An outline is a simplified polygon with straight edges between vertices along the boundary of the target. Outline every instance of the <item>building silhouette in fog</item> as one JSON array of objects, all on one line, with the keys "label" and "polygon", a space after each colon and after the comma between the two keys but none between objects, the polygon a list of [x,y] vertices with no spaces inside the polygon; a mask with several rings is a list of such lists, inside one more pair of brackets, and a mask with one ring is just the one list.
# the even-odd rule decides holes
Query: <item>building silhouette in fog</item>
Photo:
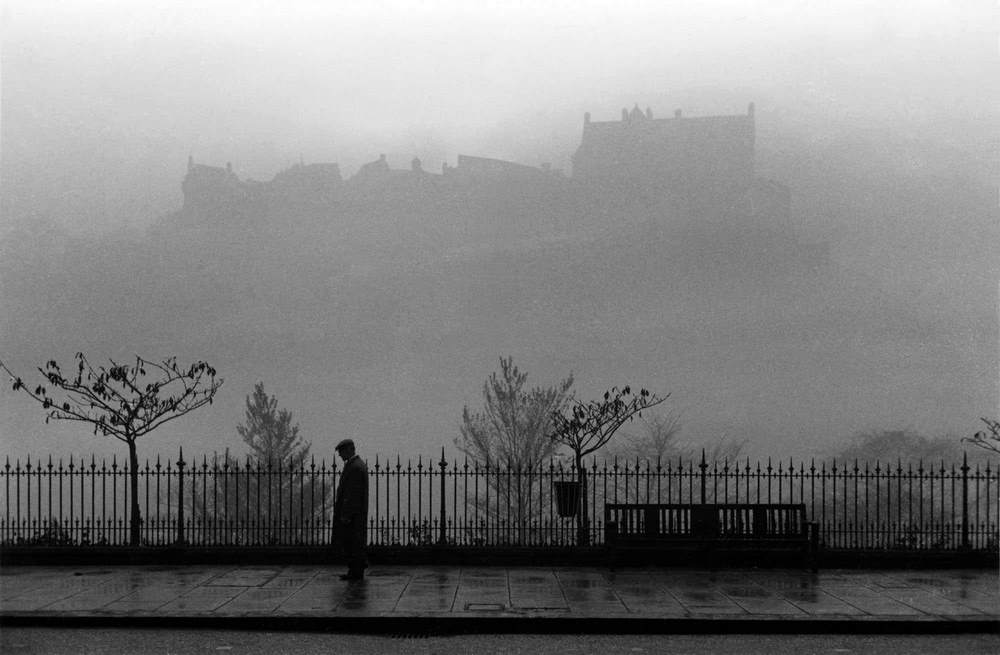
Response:
[{"label": "building silhouette in fog", "polygon": [[784,185],[755,176],[755,106],[751,102],[745,115],[690,117],[677,110],[668,118],[655,118],[651,109],[622,109],[620,120],[594,121],[585,113],[581,142],[572,158],[572,179],[546,164],[536,167],[498,159],[458,154],[456,166],[442,165],[440,174],[431,172],[415,157],[406,168],[391,168],[386,155],[361,166],[355,175],[345,180],[336,163],[295,164],[268,182],[241,181],[228,163],[225,168],[197,164],[190,158],[183,186],[185,212],[201,215],[234,206],[251,207],[266,203],[291,203],[333,208],[344,201],[352,206],[383,205],[386,201],[417,209],[461,200],[479,194],[497,195],[525,200],[535,197],[548,199],[543,213],[553,214],[554,196],[584,201],[595,195],[654,203],[670,201],[696,213],[721,211],[746,215],[782,216],[788,213],[789,193]]},{"label": "building silhouette in fog", "polygon": [[730,203],[743,197],[754,183],[755,107],[750,103],[746,114],[730,116],[688,117],[678,110],[669,118],[654,118],[651,110],[641,111],[637,105],[630,111],[623,109],[619,121],[593,121],[589,113],[585,114],[581,143],[573,157],[573,179],[626,191],[660,191],[689,201],[710,200]]}]

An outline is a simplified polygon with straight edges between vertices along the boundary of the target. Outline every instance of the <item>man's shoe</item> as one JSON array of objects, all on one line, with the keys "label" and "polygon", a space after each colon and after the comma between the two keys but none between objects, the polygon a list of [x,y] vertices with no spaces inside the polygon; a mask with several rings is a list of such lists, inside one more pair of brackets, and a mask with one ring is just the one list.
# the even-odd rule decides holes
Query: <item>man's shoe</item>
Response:
[{"label": "man's shoe", "polygon": [[357,581],[363,579],[363,574],[345,574],[340,576],[340,580],[351,581]]}]

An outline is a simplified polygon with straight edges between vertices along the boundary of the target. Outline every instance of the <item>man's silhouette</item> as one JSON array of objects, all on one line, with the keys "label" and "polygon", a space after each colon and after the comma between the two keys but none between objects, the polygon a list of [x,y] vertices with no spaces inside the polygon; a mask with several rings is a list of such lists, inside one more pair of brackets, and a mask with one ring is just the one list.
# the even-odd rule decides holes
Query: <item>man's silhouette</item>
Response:
[{"label": "man's silhouette", "polygon": [[344,462],[344,468],[340,478],[334,508],[334,524],[335,534],[339,536],[348,565],[348,572],[340,578],[347,580],[362,580],[367,563],[365,550],[368,501],[368,475],[366,463],[356,454],[354,441],[346,439],[337,444],[336,451]]}]

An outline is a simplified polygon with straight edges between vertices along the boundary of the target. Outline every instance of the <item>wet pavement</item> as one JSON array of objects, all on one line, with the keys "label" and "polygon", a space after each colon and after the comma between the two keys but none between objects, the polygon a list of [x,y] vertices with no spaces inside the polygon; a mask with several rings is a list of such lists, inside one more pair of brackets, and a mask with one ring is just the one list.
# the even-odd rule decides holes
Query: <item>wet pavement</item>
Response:
[{"label": "wet pavement", "polygon": [[1000,587],[996,571],[972,570],[889,571],[827,570],[815,574],[798,570],[738,570],[646,569],[546,568],[375,566],[363,582],[340,581],[341,568],[317,566],[153,566],[55,567],[14,566],[0,569],[0,618],[9,625],[44,619],[93,619],[106,624],[144,618],[210,621],[240,618],[247,624],[266,618],[272,627],[284,619],[364,619],[400,617],[474,621],[512,619],[608,620],[629,621],[691,621],[875,622],[937,622],[1000,626]]}]

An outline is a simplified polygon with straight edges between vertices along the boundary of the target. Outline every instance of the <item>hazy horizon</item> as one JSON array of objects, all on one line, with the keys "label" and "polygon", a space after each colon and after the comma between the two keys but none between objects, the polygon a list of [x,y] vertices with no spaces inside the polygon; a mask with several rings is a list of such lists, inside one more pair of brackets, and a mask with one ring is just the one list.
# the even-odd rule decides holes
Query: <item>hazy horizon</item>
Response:
[{"label": "hazy horizon", "polygon": [[[988,3],[837,3],[835,7],[734,1],[670,7],[646,2],[524,3],[211,3],[4,3],[2,20],[0,262],[0,358],[27,377],[36,365],[84,350],[94,359],[177,355],[210,360],[227,380],[221,400],[141,444],[142,454],[237,449],[243,401],[257,379],[289,409],[316,450],[326,451],[343,435],[353,435],[384,454],[451,451],[463,405],[479,404],[479,389],[501,356],[512,355],[534,384],[551,385],[573,371],[583,398],[625,381],[673,394],[671,406],[685,413],[690,439],[747,436],[752,454],[809,456],[864,430],[908,428],[929,436],[962,436],[979,428],[979,416],[997,415],[1000,396],[997,238],[1000,234],[1000,54],[998,9]],[[345,178],[385,152],[393,168],[406,170],[415,155],[434,173],[464,154],[560,168],[568,175],[587,111],[595,121],[618,119],[622,107],[651,107],[657,116],[744,114],[750,101],[756,106],[756,171],[791,190],[790,224],[726,226],[691,232],[665,218],[654,242],[670,255],[651,273],[648,252],[598,260],[620,280],[644,270],[651,285],[682,278],[687,286],[622,300],[573,259],[597,251],[594,240],[567,227],[534,245],[463,243],[411,270],[372,258],[373,271],[327,284],[337,265],[316,252],[305,257],[312,286],[302,291],[279,263],[296,258],[295,250],[272,252],[244,277],[260,276],[261,292],[246,280],[195,276],[177,253],[157,247],[156,229],[181,210],[187,160],[232,168],[243,179],[269,180],[296,162],[337,162]],[[117,452],[75,425],[44,425],[41,410],[7,388],[0,395],[0,440],[8,454]],[[732,262],[716,279],[701,257],[684,258],[698,243]],[[771,255],[788,276],[737,272]],[[575,310],[591,301],[603,311],[588,328]],[[555,309],[575,319],[571,328],[541,316]],[[149,324],[153,316],[177,316],[178,326]],[[823,251],[826,258],[811,268],[803,253]],[[204,323],[186,298],[206,301]],[[115,271],[115,255],[139,272]],[[198,286],[181,295],[169,282]]]}]

